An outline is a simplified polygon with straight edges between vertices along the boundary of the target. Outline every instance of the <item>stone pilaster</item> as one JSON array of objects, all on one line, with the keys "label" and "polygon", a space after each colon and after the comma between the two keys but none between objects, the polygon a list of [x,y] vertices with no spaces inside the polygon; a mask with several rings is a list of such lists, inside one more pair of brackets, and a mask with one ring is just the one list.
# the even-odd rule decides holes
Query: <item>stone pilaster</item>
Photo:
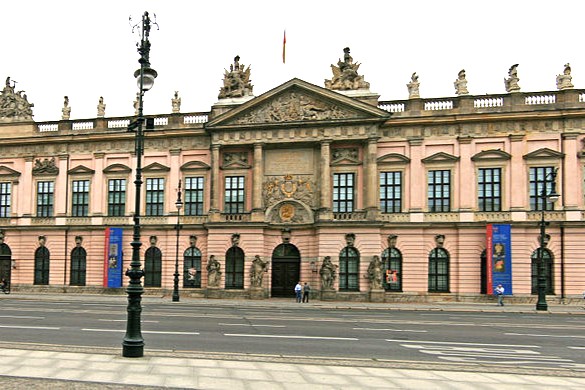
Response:
[{"label": "stone pilaster", "polygon": [[59,155],[57,159],[58,161],[59,174],[55,179],[54,216],[66,216],[68,209],[67,200],[70,199],[70,195],[63,192],[67,191],[71,191],[67,183],[68,179],[68,169],[69,155],[65,154],[66,155]]},{"label": "stone pilaster", "polygon": [[108,199],[104,193],[108,188],[108,183],[104,181],[103,173],[105,152],[96,152],[94,155],[94,176],[91,185],[90,214],[90,215],[99,216],[104,215],[104,208],[107,203],[94,200]]},{"label": "stone pilaster", "polygon": [[219,182],[220,177],[219,172],[220,160],[219,155],[220,149],[220,145],[212,145],[211,147],[212,151],[211,156],[211,166],[212,168],[211,173],[210,186],[211,190],[210,205],[209,216],[212,221],[219,221],[219,204],[220,190],[221,186]]},{"label": "stone pilaster", "polygon": [[323,140],[321,144],[320,169],[321,167],[321,185],[320,192],[321,190],[319,220],[331,220],[333,217],[331,207],[332,203],[331,194],[331,179],[330,156],[330,148],[331,140]]},{"label": "stone pilaster", "polygon": [[378,137],[374,137],[367,140],[366,171],[366,179],[364,189],[363,197],[365,201],[364,208],[366,211],[368,220],[376,220],[379,209],[378,208],[378,181],[377,154],[377,145]]},{"label": "stone pilaster", "polygon": [[420,213],[424,210],[425,202],[425,197],[424,199],[426,184],[426,176],[422,161],[422,148],[423,138],[419,137],[409,138],[410,152],[410,158],[411,160],[409,174],[410,183],[409,187],[410,191],[410,198],[404,200],[410,202],[409,212],[416,212]]},{"label": "stone pilaster", "polygon": [[262,184],[264,175],[263,164],[264,164],[263,157],[263,143],[254,143],[253,170],[253,177],[252,200],[252,213],[251,215],[252,221],[264,221],[264,215],[262,205]]}]

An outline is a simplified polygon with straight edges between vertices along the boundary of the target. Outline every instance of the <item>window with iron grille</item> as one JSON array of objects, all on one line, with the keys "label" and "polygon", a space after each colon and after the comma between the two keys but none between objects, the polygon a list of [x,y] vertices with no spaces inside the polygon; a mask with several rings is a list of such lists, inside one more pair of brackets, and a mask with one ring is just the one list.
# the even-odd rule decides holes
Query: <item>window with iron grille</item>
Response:
[{"label": "window with iron grille", "polygon": [[428,172],[428,206],[429,212],[446,212],[450,211],[450,170],[435,170]]},{"label": "window with iron grille", "polygon": [[83,217],[88,216],[89,210],[89,180],[74,180],[72,183],[72,217]]},{"label": "window with iron grille", "polygon": [[200,250],[195,247],[188,247],[184,252],[183,257],[184,261],[183,270],[183,288],[201,288],[201,259],[202,255]]},{"label": "window with iron grille", "polygon": [[42,246],[37,248],[35,252],[34,273],[34,285],[49,285],[50,256],[50,252],[46,247]]},{"label": "window with iron grille", "polygon": [[554,203],[545,198],[543,200],[543,189],[545,196],[553,192],[554,186],[553,175],[554,167],[548,166],[550,167],[531,167],[529,171],[529,182],[530,204],[530,209],[534,211],[543,211],[554,210]]},{"label": "window with iron grille", "polygon": [[359,291],[359,270],[360,256],[358,250],[352,247],[345,247],[341,252],[339,258],[339,291]]},{"label": "window with iron grille", "polygon": [[434,248],[429,254],[428,283],[428,292],[449,292],[449,254],[445,249],[439,248]]},{"label": "window with iron grille", "polygon": [[86,286],[86,262],[87,254],[85,249],[81,247],[75,247],[71,252],[70,282],[70,285],[75,286]]},{"label": "window with iron grille", "polygon": [[229,176],[225,178],[225,191],[224,208],[224,212],[228,214],[240,214],[244,212],[245,202],[245,180],[244,176]]},{"label": "window with iron grille", "polygon": [[145,216],[162,216],[164,212],[164,178],[148,178],[146,181],[146,205]]},{"label": "window with iron grille", "polygon": [[225,289],[244,289],[244,253],[242,249],[238,247],[233,246],[227,250],[226,254],[225,275]]},{"label": "window with iron grille", "polygon": [[353,212],[354,208],[354,173],[335,173],[333,176],[333,212],[343,213],[344,212]]},{"label": "window with iron grille", "polygon": [[37,217],[53,217],[54,197],[54,182],[50,181],[41,181],[37,183]]},{"label": "window with iron grille", "polygon": [[397,248],[388,248],[383,251],[381,258],[384,270],[383,285],[386,291],[402,291],[402,254]]},{"label": "window with iron grille", "polygon": [[382,213],[400,213],[401,211],[402,178],[402,172],[398,171],[392,172],[380,172],[380,209]]},{"label": "window with iron grille", "polygon": [[478,207],[480,211],[488,212],[495,211],[501,211],[501,168],[480,168],[478,171]]},{"label": "window with iron grille", "polygon": [[144,287],[161,287],[162,263],[162,253],[160,249],[156,247],[152,246],[145,251],[144,283]]},{"label": "window with iron grille", "polygon": [[[554,282],[553,273],[554,268],[553,265],[553,258],[552,254],[550,250],[544,247],[542,254],[542,258],[544,262],[544,274],[546,281],[545,293],[550,295],[554,294],[554,289],[553,280]],[[538,283],[539,261],[540,263],[539,254],[541,249],[539,248],[532,253],[531,260],[531,294],[538,294]]]},{"label": "window with iron grille", "polygon": [[188,216],[203,215],[203,201],[204,181],[204,177],[186,177],[185,180],[185,187],[184,200],[185,204],[184,211],[184,215]]},{"label": "window with iron grille", "polygon": [[11,182],[0,182],[0,218],[9,218],[11,213]]},{"label": "window with iron grille", "polygon": [[124,216],[126,212],[125,213],[126,201],[126,179],[110,179],[108,182],[108,216]]}]

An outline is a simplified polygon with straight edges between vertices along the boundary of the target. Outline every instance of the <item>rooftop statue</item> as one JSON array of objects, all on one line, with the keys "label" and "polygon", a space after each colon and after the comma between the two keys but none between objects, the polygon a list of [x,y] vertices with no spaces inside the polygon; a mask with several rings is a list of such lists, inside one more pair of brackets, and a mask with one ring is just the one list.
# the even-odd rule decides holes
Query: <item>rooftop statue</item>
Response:
[{"label": "rooftop statue", "polygon": [[519,79],[517,75],[517,68],[519,64],[515,64],[510,67],[508,74],[510,76],[506,79],[504,79],[506,91],[507,92],[511,93],[520,91],[520,87],[518,84]]},{"label": "rooftop statue", "polygon": [[69,120],[70,118],[71,108],[69,105],[69,100],[68,96],[64,96],[64,105],[62,109],[62,120]]},{"label": "rooftop statue", "polygon": [[172,113],[180,113],[181,99],[179,96],[179,92],[177,91],[175,91],[174,96],[171,100],[172,106]]},{"label": "rooftop statue", "polygon": [[409,99],[411,99],[420,98],[419,87],[420,83],[418,81],[418,76],[415,71],[411,76],[411,80],[407,85],[409,95]]},{"label": "rooftop statue", "polygon": [[253,85],[251,85],[250,74],[251,70],[249,65],[246,69],[244,65],[239,64],[240,57],[236,56],[234,59],[234,64],[230,66],[230,70],[225,70],[224,74],[223,87],[221,87],[218,97],[220,99],[250,96],[253,94]]},{"label": "rooftop statue", "polygon": [[102,118],[106,115],[105,114],[106,104],[104,103],[104,99],[101,95],[98,102],[97,111],[97,117]]},{"label": "rooftop statue", "polygon": [[368,82],[365,82],[363,77],[358,74],[360,63],[353,63],[353,59],[350,53],[350,47],[343,48],[344,54],[343,62],[340,58],[336,66],[332,64],[331,66],[333,74],[333,78],[330,80],[325,80],[325,88],[333,90],[346,90],[369,89],[370,85]]},{"label": "rooftop statue", "polygon": [[557,75],[556,80],[557,89],[560,90],[570,89],[574,87],[572,83],[571,68],[569,63],[566,63],[564,69],[563,74],[559,75]]},{"label": "rooftop statue", "polygon": [[10,77],[7,77],[5,85],[0,96],[0,121],[6,122],[7,121],[28,121],[32,120],[33,113],[32,112],[32,108],[34,104],[28,102],[26,92],[21,90],[15,93],[16,81],[11,82]]},{"label": "rooftop statue", "polygon": [[454,85],[456,92],[457,95],[468,95],[469,93],[467,87],[467,83],[465,70],[463,68],[458,74],[458,78],[455,80]]}]

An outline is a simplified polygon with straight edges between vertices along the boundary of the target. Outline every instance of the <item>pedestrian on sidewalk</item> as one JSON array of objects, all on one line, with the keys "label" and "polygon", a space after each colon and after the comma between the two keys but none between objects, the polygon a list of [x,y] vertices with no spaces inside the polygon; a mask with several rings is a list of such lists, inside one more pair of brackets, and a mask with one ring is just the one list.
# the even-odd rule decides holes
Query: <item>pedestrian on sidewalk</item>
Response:
[{"label": "pedestrian on sidewalk", "polygon": [[498,284],[498,285],[495,289],[495,294],[497,295],[498,299],[498,306],[504,306],[503,300],[504,296],[505,289],[504,288],[502,285],[503,284]]},{"label": "pedestrian on sidewalk", "polygon": [[295,294],[297,303],[301,303],[302,295],[302,286],[300,280],[296,285],[294,289]]},{"label": "pedestrian on sidewalk", "polygon": [[302,302],[305,303],[309,303],[310,289],[311,289],[308,283],[306,281],[304,284],[303,291]]}]

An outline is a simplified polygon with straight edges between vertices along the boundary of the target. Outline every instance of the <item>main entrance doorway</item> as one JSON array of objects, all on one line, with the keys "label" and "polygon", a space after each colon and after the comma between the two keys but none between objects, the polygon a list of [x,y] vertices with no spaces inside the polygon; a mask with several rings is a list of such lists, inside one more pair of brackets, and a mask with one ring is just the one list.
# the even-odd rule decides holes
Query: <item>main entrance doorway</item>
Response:
[{"label": "main entrance doorway", "polygon": [[292,244],[288,243],[284,243],[277,246],[274,250],[272,255],[271,296],[274,297],[295,297],[294,289],[295,285],[300,279],[300,254],[298,249]]},{"label": "main entrance doorway", "polygon": [[8,287],[10,287],[11,277],[12,260],[11,255],[11,250],[6,243],[0,243],[0,281],[4,279],[7,283]]}]

